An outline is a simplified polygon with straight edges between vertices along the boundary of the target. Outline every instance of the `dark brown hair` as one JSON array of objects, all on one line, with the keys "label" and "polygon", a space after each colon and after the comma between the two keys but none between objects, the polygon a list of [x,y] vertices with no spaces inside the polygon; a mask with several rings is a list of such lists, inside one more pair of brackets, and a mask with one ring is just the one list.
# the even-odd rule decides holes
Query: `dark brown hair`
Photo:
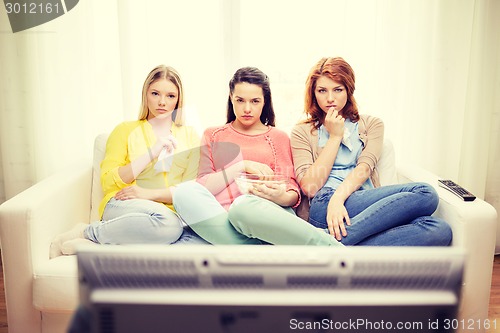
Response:
[{"label": "dark brown hair", "polygon": [[266,74],[265,74],[257,68],[253,67],[245,67],[237,70],[231,79],[229,83],[230,94],[229,95],[227,105],[227,124],[237,119],[234,113],[233,105],[231,99],[236,84],[245,82],[246,83],[257,85],[262,88],[264,97],[264,104],[260,119],[261,122],[266,125],[275,126],[275,115],[273,107],[272,98],[270,87],[269,79]]}]

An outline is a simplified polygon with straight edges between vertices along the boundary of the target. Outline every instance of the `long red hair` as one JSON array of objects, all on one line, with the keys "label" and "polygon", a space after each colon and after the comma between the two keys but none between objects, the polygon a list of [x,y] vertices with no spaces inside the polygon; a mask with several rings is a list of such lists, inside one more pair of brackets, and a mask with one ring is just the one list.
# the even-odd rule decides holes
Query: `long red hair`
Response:
[{"label": "long red hair", "polygon": [[359,115],[356,101],[353,95],[355,88],[355,75],[353,70],[349,64],[342,57],[330,57],[323,58],[314,65],[310,72],[306,82],[305,103],[305,112],[307,115],[306,123],[312,123],[317,129],[324,123],[325,113],[318,105],[315,95],[316,84],[319,77],[324,76],[343,85],[346,89],[347,95],[347,102],[343,109],[339,112],[341,116],[354,122],[359,121]]}]

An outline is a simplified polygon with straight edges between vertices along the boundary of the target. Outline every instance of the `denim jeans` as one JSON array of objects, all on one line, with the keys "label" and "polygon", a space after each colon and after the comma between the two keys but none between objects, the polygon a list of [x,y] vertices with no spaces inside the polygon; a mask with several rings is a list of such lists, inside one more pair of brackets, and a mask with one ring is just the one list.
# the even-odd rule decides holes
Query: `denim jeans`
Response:
[{"label": "denim jeans", "polygon": [[182,222],[178,215],[162,203],[143,199],[117,200],[112,197],[105,207],[103,215],[103,220],[91,223],[84,231],[84,237],[99,244],[170,244],[176,242],[183,232]]},{"label": "denim jeans", "polygon": [[[345,206],[350,218],[351,226],[346,226],[347,236],[342,238],[341,242],[345,245],[394,246],[446,246],[450,244],[452,237],[451,229],[447,223],[441,219],[431,216],[437,208],[439,198],[433,187],[425,183],[410,183],[379,187],[374,189],[359,190],[351,194],[345,202]],[[326,220],[328,203],[335,190],[325,186],[314,197],[311,202],[309,222],[319,228],[327,228]]]},{"label": "denim jeans", "polygon": [[203,186],[195,181],[181,183],[175,190],[173,200],[175,209],[185,222],[202,238],[212,244],[248,244],[263,245],[267,244],[284,245],[308,245],[343,246],[335,238],[298,217],[291,208],[284,208],[270,201],[254,195],[242,195],[235,199],[227,212],[212,194]]}]

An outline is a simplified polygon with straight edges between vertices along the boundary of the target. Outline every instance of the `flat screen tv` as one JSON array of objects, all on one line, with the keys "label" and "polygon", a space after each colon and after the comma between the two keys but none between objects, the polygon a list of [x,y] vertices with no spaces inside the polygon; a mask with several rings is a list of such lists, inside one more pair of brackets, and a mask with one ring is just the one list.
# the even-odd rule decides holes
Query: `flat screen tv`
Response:
[{"label": "flat screen tv", "polygon": [[460,298],[463,271],[464,253],[457,248],[371,247],[354,247],[338,248],[303,246],[240,245],[236,246],[106,246],[102,245],[83,248],[78,251],[79,282],[81,305],[90,313],[92,333],[201,332],[218,333],[239,332],[453,332]]}]

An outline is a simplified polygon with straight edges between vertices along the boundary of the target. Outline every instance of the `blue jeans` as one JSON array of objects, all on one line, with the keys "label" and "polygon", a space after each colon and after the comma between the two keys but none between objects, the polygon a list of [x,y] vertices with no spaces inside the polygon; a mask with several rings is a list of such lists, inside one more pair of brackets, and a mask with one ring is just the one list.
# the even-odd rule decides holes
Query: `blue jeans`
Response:
[{"label": "blue jeans", "polygon": [[[437,208],[439,198],[433,187],[425,183],[408,183],[381,187],[373,189],[359,190],[350,195],[345,202],[345,206],[350,218],[351,226],[346,226],[347,236],[342,238],[341,242],[345,245],[393,246],[446,246],[451,243],[452,235],[451,229],[447,223],[441,219],[431,216]],[[328,203],[335,190],[324,186],[314,197],[311,202],[309,220],[312,225],[321,228],[328,228],[326,220]]]},{"label": "blue jeans", "polygon": [[[190,181],[178,185],[173,196],[174,206],[177,212],[196,234],[209,243],[218,245],[223,244],[247,244],[262,245],[266,244],[285,245],[304,245],[343,246],[333,237],[322,230],[314,227],[297,216],[291,208],[284,208],[270,201],[254,195],[242,195],[235,199],[227,212],[212,194],[203,186],[195,181]],[[187,240],[191,243],[196,238]]]},{"label": "blue jeans", "polygon": [[176,242],[183,232],[182,222],[178,215],[162,203],[143,199],[117,200],[112,197],[105,207],[103,215],[103,220],[91,223],[84,231],[84,237],[99,244],[170,244]]}]

